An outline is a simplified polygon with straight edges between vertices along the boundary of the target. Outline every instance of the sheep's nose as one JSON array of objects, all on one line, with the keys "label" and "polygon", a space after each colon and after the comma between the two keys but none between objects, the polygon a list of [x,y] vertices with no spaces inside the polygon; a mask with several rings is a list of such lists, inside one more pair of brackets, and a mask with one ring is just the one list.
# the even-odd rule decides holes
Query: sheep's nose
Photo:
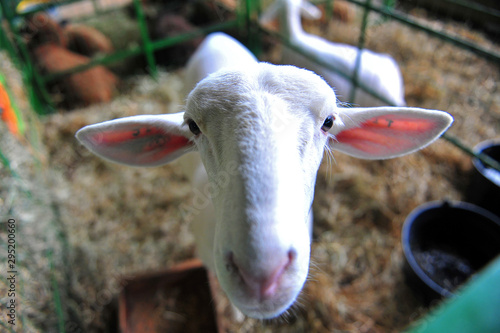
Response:
[{"label": "sheep's nose", "polygon": [[269,265],[263,265],[264,267],[260,267],[261,269],[251,271],[243,266],[237,259],[231,251],[227,258],[229,266],[237,273],[248,290],[253,296],[261,300],[272,298],[277,292],[283,276],[287,269],[293,262],[296,258],[296,254],[295,250],[289,250],[281,260],[269,260],[269,262],[275,262],[275,264]]}]

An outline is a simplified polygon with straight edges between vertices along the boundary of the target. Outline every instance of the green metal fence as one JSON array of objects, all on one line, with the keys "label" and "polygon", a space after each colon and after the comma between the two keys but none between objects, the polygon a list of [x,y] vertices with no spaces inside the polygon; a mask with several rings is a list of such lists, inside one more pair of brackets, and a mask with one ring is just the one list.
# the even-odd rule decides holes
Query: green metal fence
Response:
[{"label": "green metal fence", "polygon": [[[93,58],[89,63],[64,71],[45,76],[41,76],[34,68],[24,43],[21,39],[15,21],[37,12],[46,10],[54,6],[63,6],[84,0],[55,1],[40,6],[36,9],[20,13],[16,13],[17,0],[5,0],[0,3],[0,8],[13,38],[9,39],[5,30],[0,35],[0,47],[7,49],[13,57],[19,59],[26,72],[31,71],[27,76],[32,77],[42,101],[52,106],[50,97],[45,88],[45,84],[65,75],[85,70],[97,65],[107,65],[131,57],[143,54],[147,61],[148,69],[152,75],[157,75],[157,67],[153,55],[154,51],[172,46],[213,31],[225,30],[236,27],[247,32],[249,46],[253,51],[259,50],[260,34],[264,33],[274,36],[292,48],[309,58],[334,71],[339,71],[335,67],[312,54],[307,54],[302,50],[296,48],[284,38],[278,34],[261,28],[257,22],[261,9],[261,0],[242,0],[237,10],[237,20],[225,22],[189,33],[155,41],[151,40],[140,0],[133,0],[134,7],[137,17],[137,22],[142,38],[142,45],[123,50],[119,50],[110,55]],[[380,4],[374,4],[372,0],[346,0],[364,9],[359,38],[358,47],[363,48],[368,25],[367,24],[368,17],[371,12],[378,13],[448,42],[469,50],[487,59],[500,65],[500,54],[465,39],[437,30],[418,22],[406,14],[395,10],[394,1],[385,0]],[[500,21],[500,13],[485,7],[479,7],[474,3],[461,0],[453,0],[472,11],[481,13]],[[352,77],[347,77],[353,84],[373,95],[377,95],[357,80],[357,69]],[[327,8],[332,8],[334,0],[315,1],[316,4],[326,3]],[[47,112],[43,106],[35,104],[35,109],[42,114]],[[98,3],[94,0],[95,11],[97,16],[102,12],[99,8]],[[349,100],[353,100],[353,95]]]},{"label": "green metal fence", "polygon": [[[33,89],[38,98],[33,101],[33,107],[40,114],[50,113],[54,106],[46,88],[47,84],[63,76],[83,71],[97,65],[108,65],[129,58],[143,54],[146,59],[149,73],[153,76],[157,76],[157,67],[153,54],[156,50],[172,46],[213,31],[224,30],[238,26],[242,30],[249,24],[245,15],[246,6],[241,6],[237,11],[237,20],[223,22],[197,31],[155,41],[151,40],[142,6],[140,0],[132,0],[142,40],[141,45],[117,51],[109,55],[92,58],[88,63],[63,71],[42,76],[36,69],[28,52],[27,47],[19,31],[19,20],[40,11],[45,11],[55,6],[64,6],[84,0],[55,1],[41,5],[35,9],[20,13],[16,13],[16,7],[20,0],[2,0],[0,4],[1,12],[5,20],[5,28],[0,31],[0,48],[5,48],[16,61],[27,78],[26,85]],[[96,15],[102,15],[103,11],[99,10],[98,3],[94,0],[94,4]],[[253,1],[247,0],[248,3]]]},{"label": "green metal fence", "polygon": [[[354,86],[364,90],[369,94],[376,95],[372,90],[357,79],[359,60],[352,77],[348,77],[332,65],[319,58],[314,54],[309,54],[293,45],[285,38],[279,34],[262,28],[257,22],[264,2],[270,3],[266,0],[240,0],[236,10],[236,19],[220,23],[191,32],[160,40],[152,40],[146,24],[146,20],[140,0],[133,0],[133,7],[136,15],[138,27],[142,39],[140,45],[123,50],[119,50],[109,55],[95,57],[91,59],[89,63],[64,71],[47,75],[41,75],[36,69],[31,59],[26,46],[18,30],[18,21],[38,11],[46,10],[52,6],[65,6],[82,0],[53,1],[34,10],[21,13],[16,13],[16,7],[20,0],[1,0],[0,9],[5,22],[0,32],[0,48],[6,49],[23,71],[26,86],[29,92],[34,109],[41,114],[50,112],[54,105],[46,88],[47,84],[65,75],[82,71],[97,65],[108,65],[132,57],[143,55],[147,61],[148,70],[153,76],[157,75],[157,65],[153,55],[154,51],[172,46],[213,31],[222,31],[233,28],[238,28],[247,37],[246,44],[255,53],[260,53],[261,39],[264,34],[272,36],[284,44],[323,66],[332,70],[352,81]],[[419,22],[407,14],[397,10],[394,0],[345,0],[362,8],[363,12],[358,43],[360,50],[364,47],[366,33],[369,28],[367,23],[370,13],[378,13],[389,19],[395,20],[401,23],[457,46],[468,50],[500,66],[500,54],[470,41],[447,32],[438,30]],[[442,0],[465,9],[470,13],[486,19],[500,22],[500,11],[466,0]],[[478,155],[461,143],[458,139],[445,134],[444,138],[470,155],[480,159],[485,164],[500,170],[499,163],[483,154]],[[333,6],[334,0],[313,1],[317,4],[325,4],[328,14]],[[96,15],[102,14],[97,1],[93,0]],[[355,99],[352,94],[350,100]]]}]

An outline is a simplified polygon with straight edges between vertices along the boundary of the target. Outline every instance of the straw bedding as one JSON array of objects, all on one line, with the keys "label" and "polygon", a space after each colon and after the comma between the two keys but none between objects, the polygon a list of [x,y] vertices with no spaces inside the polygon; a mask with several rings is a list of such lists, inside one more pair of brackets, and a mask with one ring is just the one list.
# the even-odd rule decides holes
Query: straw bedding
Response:
[{"label": "straw bedding", "polygon": [[[37,169],[28,166],[25,174],[22,154],[30,155],[32,150],[21,144],[9,153],[12,165],[32,187],[36,198],[50,198],[49,202],[31,202],[7,202],[5,194],[11,190],[15,180],[7,180],[8,171],[2,168],[2,209],[9,208],[23,226],[19,244],[26,255],[23,300],[31,304],[24,325],[26,331],[55,331],[58,324],[54,312],[54,301],[49,295],[51,278],[58,283],[62,304],[62,322],[69,328],[78,328],[85,332],[110,330],[114,301],[120,289],[120,276],[167,267],[194,256],[194,241],[189,232],[190,219],[179,212],[179,205],[192,199],[193,194],[185,176],[175,163],[163,167],[143,169],[121,166],[105,162],[91,155],[74,140],[74,133],[84,125],[127,115],[174,112],[182,110],[182,69],[175,72],[161,72],[157,81],[147,76],[130,77],[122,94],[110,103],[51,115],[40,119],[44,160]],[[401,227],[406,215],[417,206],[428,201],[445,199],[458,200],[463,199],[471,166],[469,157],[444,140],[439,140],[426,149],[411,155],[387,161],[362,161],[340,154],[325,159],[319,170],[313,208],[315,217],[313,237],[311,275],[297,305],[285,319],[266,322],[251,319],[235,320],[222,291],[216,295],[221,312],[225,313],[224,328],[230,332],[397,332],[428,311],[405,285],[401,269],[403,261],[400,239]],[[500,120],[499,72],[497,67],[474,55],[392,22],[384,22],[373,16],[366,47],[393,55],[401,66],[405,80],[408,105],[449,111],[456,119],[450,132],[469,146],[498,135]],[[356,42],[356,22],[316,25],[307,21],[306,29],[343,42]],[[421,18],[461,33],[467,33],[486,46],[499,49],[482,35],[456,23],[444,23],[425,17],[425,12],[417,12]],[[43,247],[52,248],[55,270],[50,268]],[[264,59],[277,62],[278,50],[273,50]],[[47,292],[41,296],[36,292],[38,284],[44,284]],[[2,136],[3,152],[6,138]]]}]

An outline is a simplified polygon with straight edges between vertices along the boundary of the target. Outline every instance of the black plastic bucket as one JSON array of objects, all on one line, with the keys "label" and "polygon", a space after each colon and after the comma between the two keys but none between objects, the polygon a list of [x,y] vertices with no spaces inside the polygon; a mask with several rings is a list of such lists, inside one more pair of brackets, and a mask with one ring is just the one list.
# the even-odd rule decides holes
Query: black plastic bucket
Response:
[{"label": "black plastic bucket", "polygon": [[[489,210],[499,216],[500,216],[500,171],[497,171],[491,168],[488,168],[479,160],[475,158],[472,160],[474,168],[467,194],[467,201],[473,203]],[[473,150],[478,153],[483,153],[497,161],[500,162],[500,140],[490,140],[479,143]]]},{"label": "black plastic bucket", "polygon": [[402,244],[406,262],[404,270],[406,279],[411,288],[423,296],[424,301],[428,303],[434,300],[444,297],[451,297],[459,286],[500,254],[500,218],[488,211],[472,204],[461,202],[431,202],[418,207],[410,213],[405,221],[402,232]]}]

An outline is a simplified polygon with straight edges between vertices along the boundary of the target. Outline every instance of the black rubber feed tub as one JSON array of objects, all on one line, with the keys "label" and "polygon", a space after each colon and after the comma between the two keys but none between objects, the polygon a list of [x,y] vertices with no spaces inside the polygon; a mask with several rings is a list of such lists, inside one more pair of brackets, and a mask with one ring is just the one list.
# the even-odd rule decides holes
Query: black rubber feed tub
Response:
[{"label": "black rubber feed tub", "polygon": [[[467,194],[467,201],[473,203],[489,210],[499,216],[500,216],[500,171],[487,167],[478,159],[475,158],[472,160],[474,168]],[[492,140],[484,141],[474,147],[474,151],[478,153],[483,153],[500,163],[500,139]]]},{"label": "black rubber feed tub", "polygon": [[461,202],[446,202],[432,202],[422,205],[411,212],[405,221],[402,232],[402,245],[406,260],[405,269],[405,275],[408,283],[417,293],[422,295],[425,302],[429,303],[434,300],[444,297],[451,297],[459,286],[500,254],[500,218],[488,211],[472,204]]}]

